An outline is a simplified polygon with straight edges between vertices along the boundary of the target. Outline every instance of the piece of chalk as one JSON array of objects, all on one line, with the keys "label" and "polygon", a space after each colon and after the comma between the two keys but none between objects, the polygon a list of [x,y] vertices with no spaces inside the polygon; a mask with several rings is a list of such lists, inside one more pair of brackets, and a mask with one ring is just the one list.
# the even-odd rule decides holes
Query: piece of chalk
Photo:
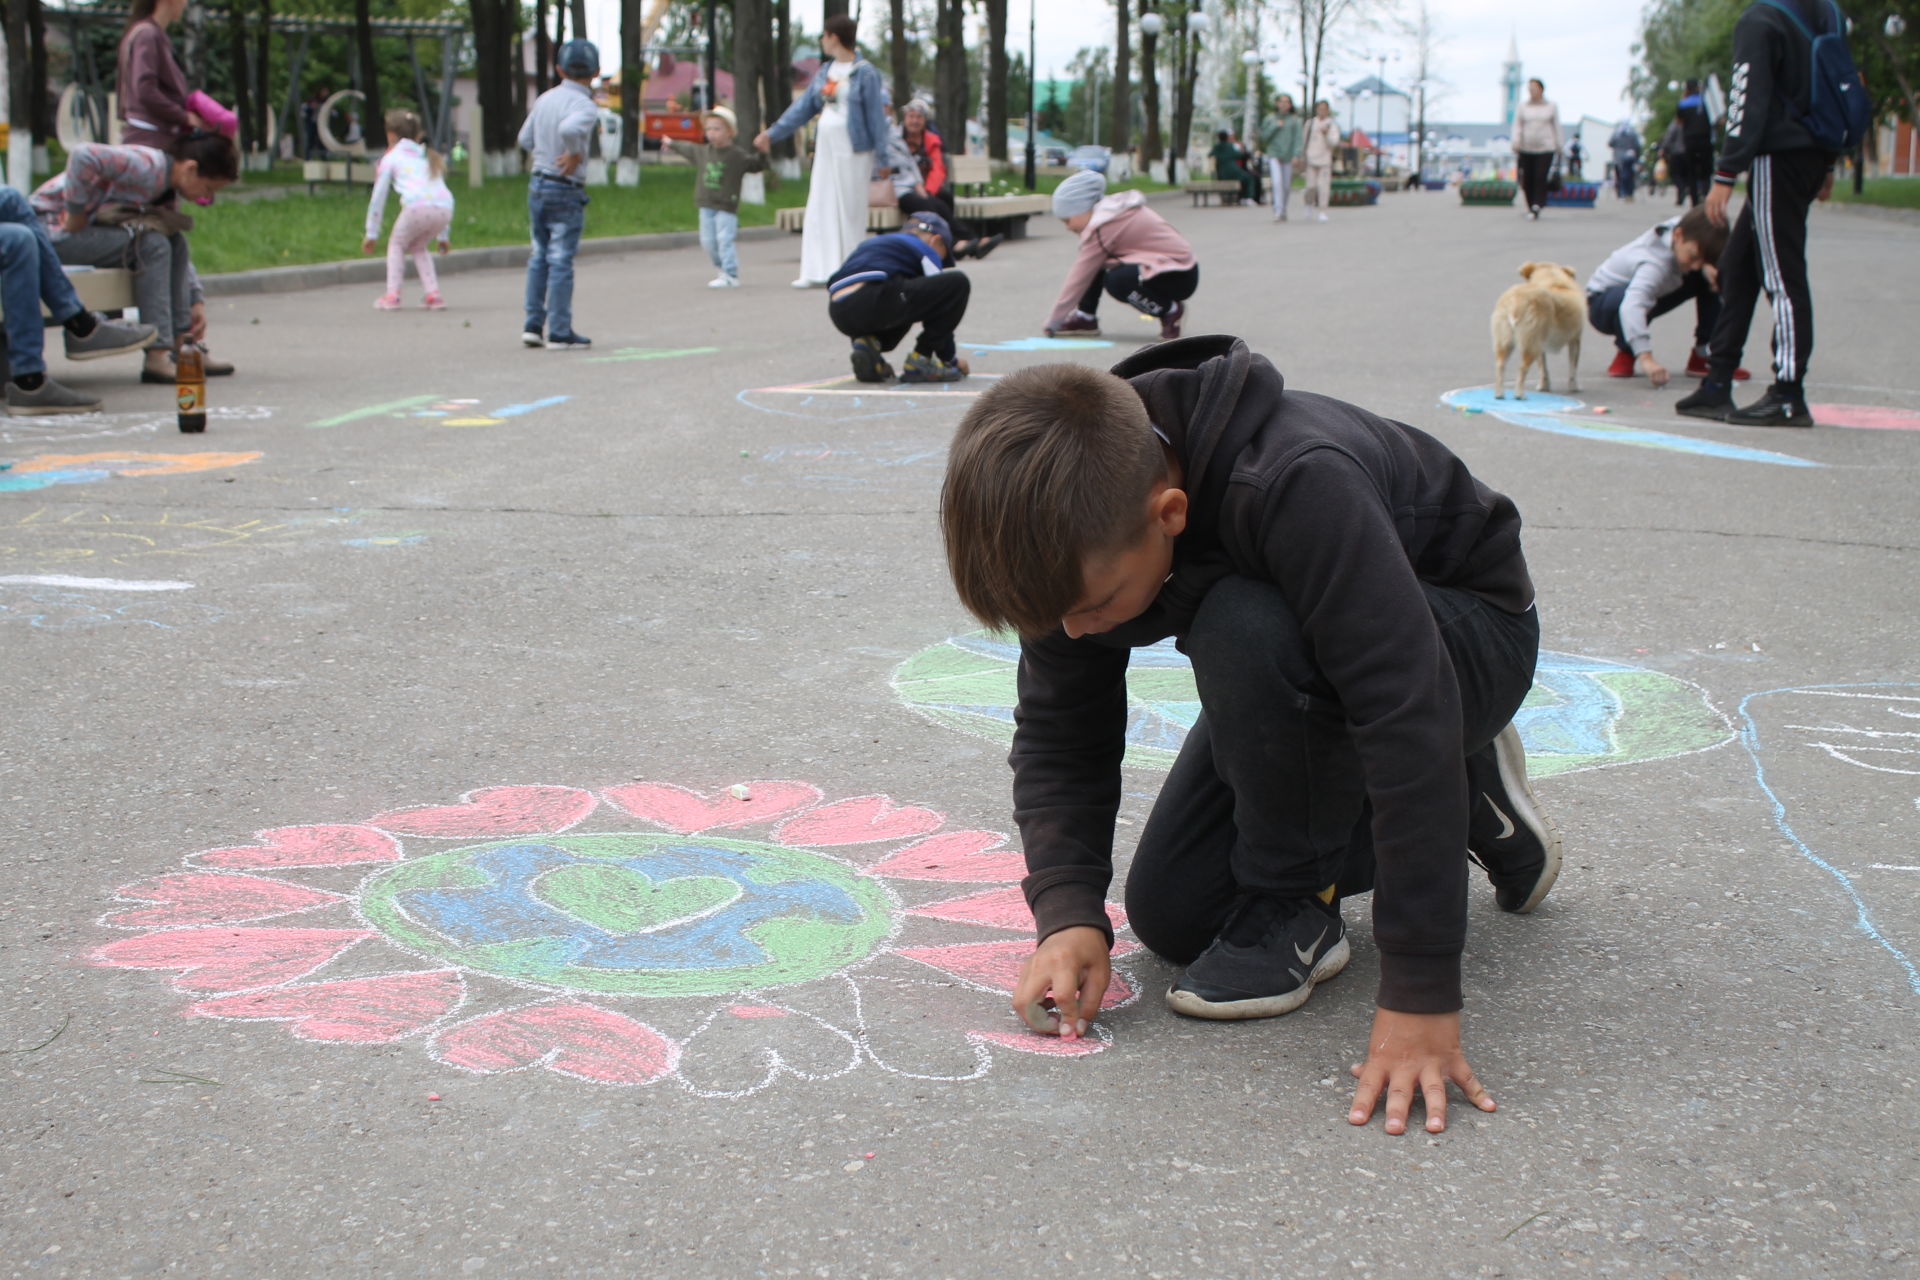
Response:
[{"label": "piece of chalk", "polygon": [[1607,414],[1610,412],[1609,408],[1602,406],[1596,406],[1593,411],[1597,414]]},{"label": "piece of chalk", "polygon": [[750,794],[749,787],[745,784],[734,784],[729,789],[730,794],[737,800],[746,801],[750,798]]},{"label": "piece of chalk", "polygon": [[441,1095],[436,1093],[427,1094],[427,1100],[430,1101],[437,1102],[441,1100]]},{"label": "piece of chalk", "polygon": [[1023,1019],[1031,1029],[1040,1034],[1051,1035],[1057,1034],[1060,1029],[1060,1020],[1056,1011],[1045,1008],[1040,1002],[1036,1001],[1027,1003],[1022,1012]]}]

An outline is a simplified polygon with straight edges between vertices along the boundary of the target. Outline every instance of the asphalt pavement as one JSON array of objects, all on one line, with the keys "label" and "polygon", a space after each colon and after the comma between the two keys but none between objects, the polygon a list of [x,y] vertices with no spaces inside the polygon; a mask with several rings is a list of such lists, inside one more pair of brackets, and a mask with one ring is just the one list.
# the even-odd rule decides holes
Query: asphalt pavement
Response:
[{"label": "asphalt pavement", "polygon": [[[1539,222],[1418,192],[1314,224],[1160,199],[1203,263],[1191,330],[1239,333],[1299,387],[1344,397],[1439,435],[1523,510],[1549,653],[1521,724],[1542,800],[1566,834],[1567,869],[1538,913],[1506,917],[1475,874],[1467,971],[1466,1051],[1500,1108],[1397,1138],[1344,1120],[1378,969],[1362,898],[1347,905],[1356,958],[1299,1013],[1261,1024],[1196,1024],[1163,1008],[1170,967],[1122,940],[1114,1005],[1079,1044],[1026,1034],[1004,995],[1027,939],[1005,761],[1011,655],[964,616],[945,581],[935,516],[945,438],[988,377],[1049,359],[1111,364],[1156,331],[1109,301],[1104,346],[1036,342],[1073,241],[1054,223],[978,262],[963,337],[977,376],[937,390],[854,388],[822,294],[791,291],[799,238],[742,242],[743,289],[717,291],[697,249],[583,258],[575,311],[590,353],[521,348],[518,271],[450,275],[447,312],[375,313],[370,284],[213,299],[211,346],[241,372],[212,382],[206,435],[177,433],[168,388],[139,386],[133,360],[51,368],[107,399],[100,416],[1,420],[0,635],[7,679],[0,854],[0,1269],[13,1276],[1272,1276],[1898,1277],[1915,1274],[1920,1020],[1920,501],[1920,225],[1820,208],[1811,228],[1817,430],[1760,432],[1675,417],[1676,389],[1605,378],[1606,340],[1586,334],[1579,390],[1493,403],[1487,314],[1525,260],[1592,267],[1669,208],[1664,201],[1552,210]],[[1193,710],[1177,653],[1140,662],[1119,845],[1124,859]],[[1655,325],[1662,359],[1683,363],[1690,317]],[[1765,384],[1765,306],[1747,362]]]}]

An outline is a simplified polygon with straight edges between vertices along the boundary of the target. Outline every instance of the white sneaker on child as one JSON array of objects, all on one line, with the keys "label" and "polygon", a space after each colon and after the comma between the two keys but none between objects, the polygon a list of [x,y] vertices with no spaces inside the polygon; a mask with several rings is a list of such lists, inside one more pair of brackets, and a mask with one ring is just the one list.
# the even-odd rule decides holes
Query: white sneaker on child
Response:
[{"label": "white sneaker on child", "polygon": [[713,289],[721,289],[731,287],[730,278],[724,274],[722,274],[709,281],[706,287]]}]

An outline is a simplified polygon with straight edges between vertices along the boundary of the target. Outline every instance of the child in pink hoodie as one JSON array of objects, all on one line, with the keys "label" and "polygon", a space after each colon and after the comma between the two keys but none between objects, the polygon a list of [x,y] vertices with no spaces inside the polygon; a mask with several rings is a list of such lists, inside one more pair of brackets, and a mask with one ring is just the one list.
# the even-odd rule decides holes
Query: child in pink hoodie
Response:
[{"label": "child in pink hoodie", "polygon": [[1146,207],[1144,194],[1134,190],[1105,196],[1105,176],[1100,173],[1083,169],[1063,181],[1053,194],[1053,214],[1080,236],[1079,251],[1044,328],[1047,335],[1098,336],[1100,329],[1096,313],[1103,290],[1142,313],[1160,319],[1162,342],[1179,338],[1186,303],[1198,286],[1198,266],[1188,241],[1156,213]]}]

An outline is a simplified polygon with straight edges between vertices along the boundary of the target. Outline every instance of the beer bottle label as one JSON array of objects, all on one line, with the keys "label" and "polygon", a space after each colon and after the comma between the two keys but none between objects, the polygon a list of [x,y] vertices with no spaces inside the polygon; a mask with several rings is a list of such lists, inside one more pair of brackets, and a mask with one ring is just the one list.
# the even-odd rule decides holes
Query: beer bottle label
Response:
[{"label": "beer bottle label", "polygon": [[195,413],[204,410],[204,384],[194,383],[178,383],[177,388],[177,404],[179,413]]}]

